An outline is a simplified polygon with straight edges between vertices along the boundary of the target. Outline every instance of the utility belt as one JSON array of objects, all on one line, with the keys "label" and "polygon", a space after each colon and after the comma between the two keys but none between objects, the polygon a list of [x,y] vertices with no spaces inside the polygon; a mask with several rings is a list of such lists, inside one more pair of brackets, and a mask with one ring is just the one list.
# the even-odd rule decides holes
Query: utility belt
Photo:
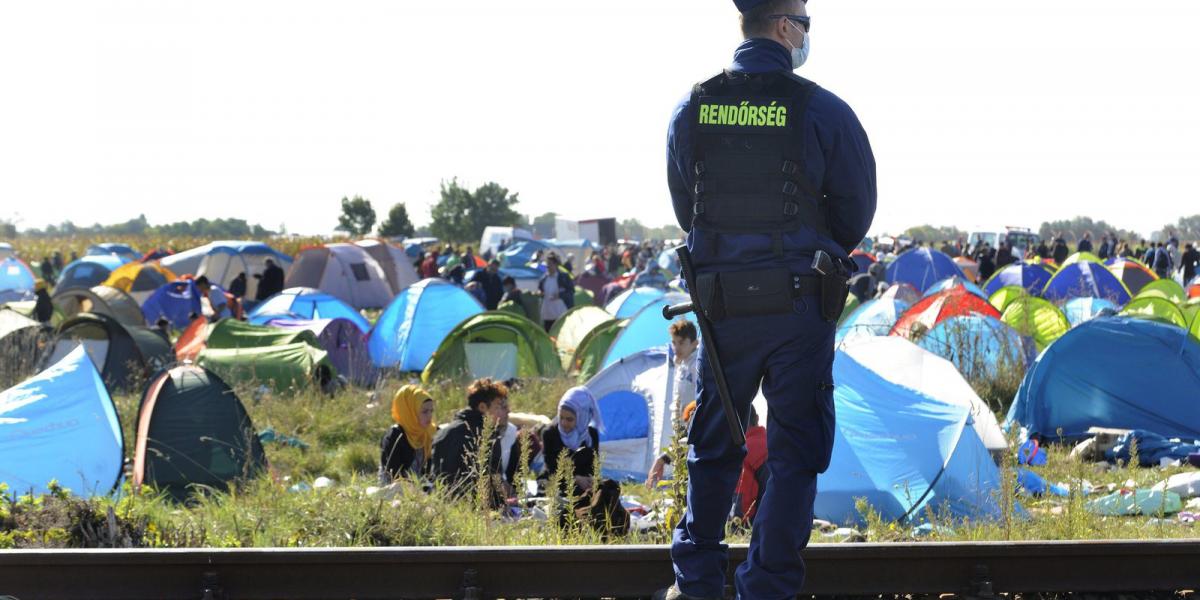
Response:
[{"label": "utility belt", "polygon": [[797,275],[785,267],[759,270],[702,274],[698,276],[696,284],[702,310],[707,318],[714,322],[733,317],[764,316],[793,312],[794,300],[803,297],[817,297],[820,302],[820,312],[825,321],[834,322],[839,318],[844,308],[849,289],[848,278],[840,272],[833,272],[823,275]]}]

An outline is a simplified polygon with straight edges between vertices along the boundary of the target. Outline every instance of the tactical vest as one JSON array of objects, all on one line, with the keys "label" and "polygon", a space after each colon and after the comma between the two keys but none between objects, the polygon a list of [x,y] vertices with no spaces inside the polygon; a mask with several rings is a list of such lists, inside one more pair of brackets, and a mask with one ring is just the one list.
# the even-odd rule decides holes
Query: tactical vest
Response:
[{"label": "tactical vest", "polygon": [[695,185],[693,191],[693,226],[722,233],[753,233],[774,234],[779,247],[780,234],[808,226],[824,237],[831,237],[824,198],[806,176],[804,138],[801,129],[809,100],[817,85],[790,72],[749,74],[727,71],[693,87],[689,106],[693,127],[692,150]]}]

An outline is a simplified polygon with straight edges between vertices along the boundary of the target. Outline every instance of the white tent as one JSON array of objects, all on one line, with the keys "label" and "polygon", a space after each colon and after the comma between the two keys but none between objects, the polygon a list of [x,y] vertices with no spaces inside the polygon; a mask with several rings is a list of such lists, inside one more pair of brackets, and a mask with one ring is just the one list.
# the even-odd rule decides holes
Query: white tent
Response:
[{"label": "white tent", "polygon": [[412,261],[402,249],[382,241],[374,239],[359,240],[356,245],[362,247],[383,269],[394,296],[398,294],[410,285],[420,280]]},{"label": "white tent", "polygon": [[215,241],[196,248],[165,257],[160,261],[163,266],[180,276],[186,275],[205,276],[213,283],[227,290],[235,278],[242,273],[246,274],[247,287],[246,298],[255,298],[259,280],[253,276],[262,274],[266,267],[266,260],[271,259],[281,268],[286,271],[292,263],[291,257],[281,253],[260,242],[246,241]]},{"label": "white tent", "polygon": [[395,295],[383,268],[362,246],[346,243],[335,243],[306,248],[299,253],[285,280],[285,288],[305,287],[318,289],[341,300],[356,309],[386,307]]},{"label": "white tent", "polygon": [[668,358],[668,349],[660,347],[642,351],[626,357],[606,368],[589,380],[586,386],[597,400],[606,427],[600,438],[603,458],[602,470],[606,476],[621,479],[632,478],[638,481],[644,480],[655,459],[671,441],[673,432],[673,408],[671,404],[674,365]]}]

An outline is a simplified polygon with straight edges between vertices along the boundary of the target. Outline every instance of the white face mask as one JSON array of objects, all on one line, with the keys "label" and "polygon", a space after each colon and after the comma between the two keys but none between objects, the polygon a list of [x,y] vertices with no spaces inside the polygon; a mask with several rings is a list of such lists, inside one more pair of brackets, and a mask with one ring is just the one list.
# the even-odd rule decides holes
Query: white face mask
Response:
[{"label": "white face mask", "polygon": [[800,47],[792,47],[790,52],[791,58],[791,63],[793,70],[798,69],[806,63],[810,50],[810,34],[806,33],[800,27],[789,21],[789,23],[803,34],[803,40]]}]

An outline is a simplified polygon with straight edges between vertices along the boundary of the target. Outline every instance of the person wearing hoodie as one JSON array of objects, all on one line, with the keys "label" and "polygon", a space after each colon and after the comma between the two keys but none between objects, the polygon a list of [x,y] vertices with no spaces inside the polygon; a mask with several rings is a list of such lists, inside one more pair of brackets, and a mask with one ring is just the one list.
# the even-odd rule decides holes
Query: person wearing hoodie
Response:
[{"label": "person wearing hoodie", "polygon": [[432,452],[432,444],[437,428],[433,420],[435,402],[428,392],[419,386],[405,385],[398,390],[392,400],[391,414],[395,423],[381,440],[380,483],[386,485],[406,475],[424,473]]},{"label": "person wearing hoodie", "polygon": [[[475,467],[476,452],[481,442],[485,427],[485,418],[490,419],[494,425],[492,437],[486,443],[490,444],[488,471],[502,482],[512,480],[519,460],[511,460],[511,456],[520,456],[516,436],[509,436],[508,417],[509,412],[508,389],[503,383],[486,378],[473,381],[467,388],[467,407],[456,414],[450,424],[438,431],[432,442],[430,471],[432,476],[443,481],[459,494],[473,489],[473,476],[479,472]],[[512,443],[506,450],[502,445],[502,441],[511,439]],[[505,466],[504,456],[510,457]]]}]

